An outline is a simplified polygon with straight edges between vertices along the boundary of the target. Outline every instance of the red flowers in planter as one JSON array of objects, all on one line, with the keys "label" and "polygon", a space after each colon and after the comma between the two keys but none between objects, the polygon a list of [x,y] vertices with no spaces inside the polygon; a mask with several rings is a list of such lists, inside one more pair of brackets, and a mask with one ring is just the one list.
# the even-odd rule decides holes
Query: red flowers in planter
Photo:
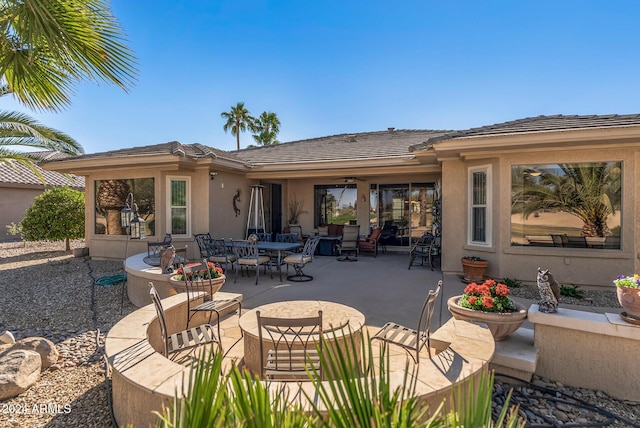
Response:
[{"label": "red flowers in planter", "polygon": [[[212,262],[207,262],[207,264],[211,278],[216,278],[220,277],[223,273],[223,269],[217,266]],[[189,279],[196,280],[209,279],[202,276],[203,271],[197,271],[189,274]],[[182,267],[177,269],[176,274],[173,278],[177,280],[184,280],[184,275]],[[186,265],[186,266],[190,267],[199,265],[201,263],[191,263]]]},{"label": "red flowers in planter", "polygon": [[481,285],[474,282],[467,285],[462,296],[458,302],[459,306],[474,310],[489,312],[511,312],[516,310],[515,302],[508,296],[510,292],[509,288],[504,283],[498,283],[492,279],[487,279]]}]

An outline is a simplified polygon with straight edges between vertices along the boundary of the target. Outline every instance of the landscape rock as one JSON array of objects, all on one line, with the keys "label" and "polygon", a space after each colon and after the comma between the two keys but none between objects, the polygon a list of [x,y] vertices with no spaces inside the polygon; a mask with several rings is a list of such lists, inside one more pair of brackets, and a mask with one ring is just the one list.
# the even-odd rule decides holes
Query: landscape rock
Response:
[{"label": "landscape rock", "polygon": [[34,351],[21,349],[22,350],[10,350],[0,356],[0,400],[4,400],[19,395],[28,389],[39,380],[41,368],[41,355]]},{"label": "landscape rock", "polygon": [[42,369],[46,369],[58,361],[59,353],[54,343],[46,338],[40,337],[29,337],[17,341],[13,347],[13,349],[22,349],[35,351],[42,357]]}]

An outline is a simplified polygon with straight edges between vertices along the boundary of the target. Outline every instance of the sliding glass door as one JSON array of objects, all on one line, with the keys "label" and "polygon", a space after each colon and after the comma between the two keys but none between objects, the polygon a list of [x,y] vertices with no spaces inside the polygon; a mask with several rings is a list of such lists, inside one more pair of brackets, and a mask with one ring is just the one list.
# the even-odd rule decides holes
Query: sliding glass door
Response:
[{"label": "sliding glass door", "polygon": [[411,183],[409,184],[396,184],[372,185],[370,194],[371,208],[371,220],[372,226],[383,227],[382,242],[387,246],[407,247],[420,238],[424,232],[431,231],[433,220],[431,211],[434,200],[434,183]]}]

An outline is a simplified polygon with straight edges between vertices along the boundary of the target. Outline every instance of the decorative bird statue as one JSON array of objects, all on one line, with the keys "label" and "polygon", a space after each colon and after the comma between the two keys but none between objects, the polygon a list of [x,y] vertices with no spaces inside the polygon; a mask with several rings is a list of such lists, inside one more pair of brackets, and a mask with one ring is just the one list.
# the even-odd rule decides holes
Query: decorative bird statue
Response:
[{"label": "decorative bird statue", "polygon": [[164,274],[173,272],[173,263],[176,255],[176,251],[175,247],[171,245],[164,250],[161,257],[161,262],[160,264],[161,268],[161,272]]},{"label": "decorative bird statue", "polygon": [[541,299],[539,302],[539,311],[546,313],[556,313],[560,296],[560,289],[558,284],[549,270],[542,270],[539,266],[537,277],[537,284]]}]

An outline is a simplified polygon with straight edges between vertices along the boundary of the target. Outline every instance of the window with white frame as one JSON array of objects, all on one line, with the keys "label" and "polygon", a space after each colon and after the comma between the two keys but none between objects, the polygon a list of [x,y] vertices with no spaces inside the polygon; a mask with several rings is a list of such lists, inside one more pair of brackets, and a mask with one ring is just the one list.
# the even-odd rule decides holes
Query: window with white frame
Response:
[{"label": "window with white frame", "polygon": [[172,235],[190,235],[189,209],[190,187],[190,182],[189,178],[184,178],[168,177],[168,198],[169,202],[167,220],[167,226]]},{"label": "window with white frame", "polygon": [[468,230],[468,243],[474,245],[491,246],[491,202],[492,198],[491,191],[491,165],[469,168],[469,181],[468,185],[469,193]]}]

